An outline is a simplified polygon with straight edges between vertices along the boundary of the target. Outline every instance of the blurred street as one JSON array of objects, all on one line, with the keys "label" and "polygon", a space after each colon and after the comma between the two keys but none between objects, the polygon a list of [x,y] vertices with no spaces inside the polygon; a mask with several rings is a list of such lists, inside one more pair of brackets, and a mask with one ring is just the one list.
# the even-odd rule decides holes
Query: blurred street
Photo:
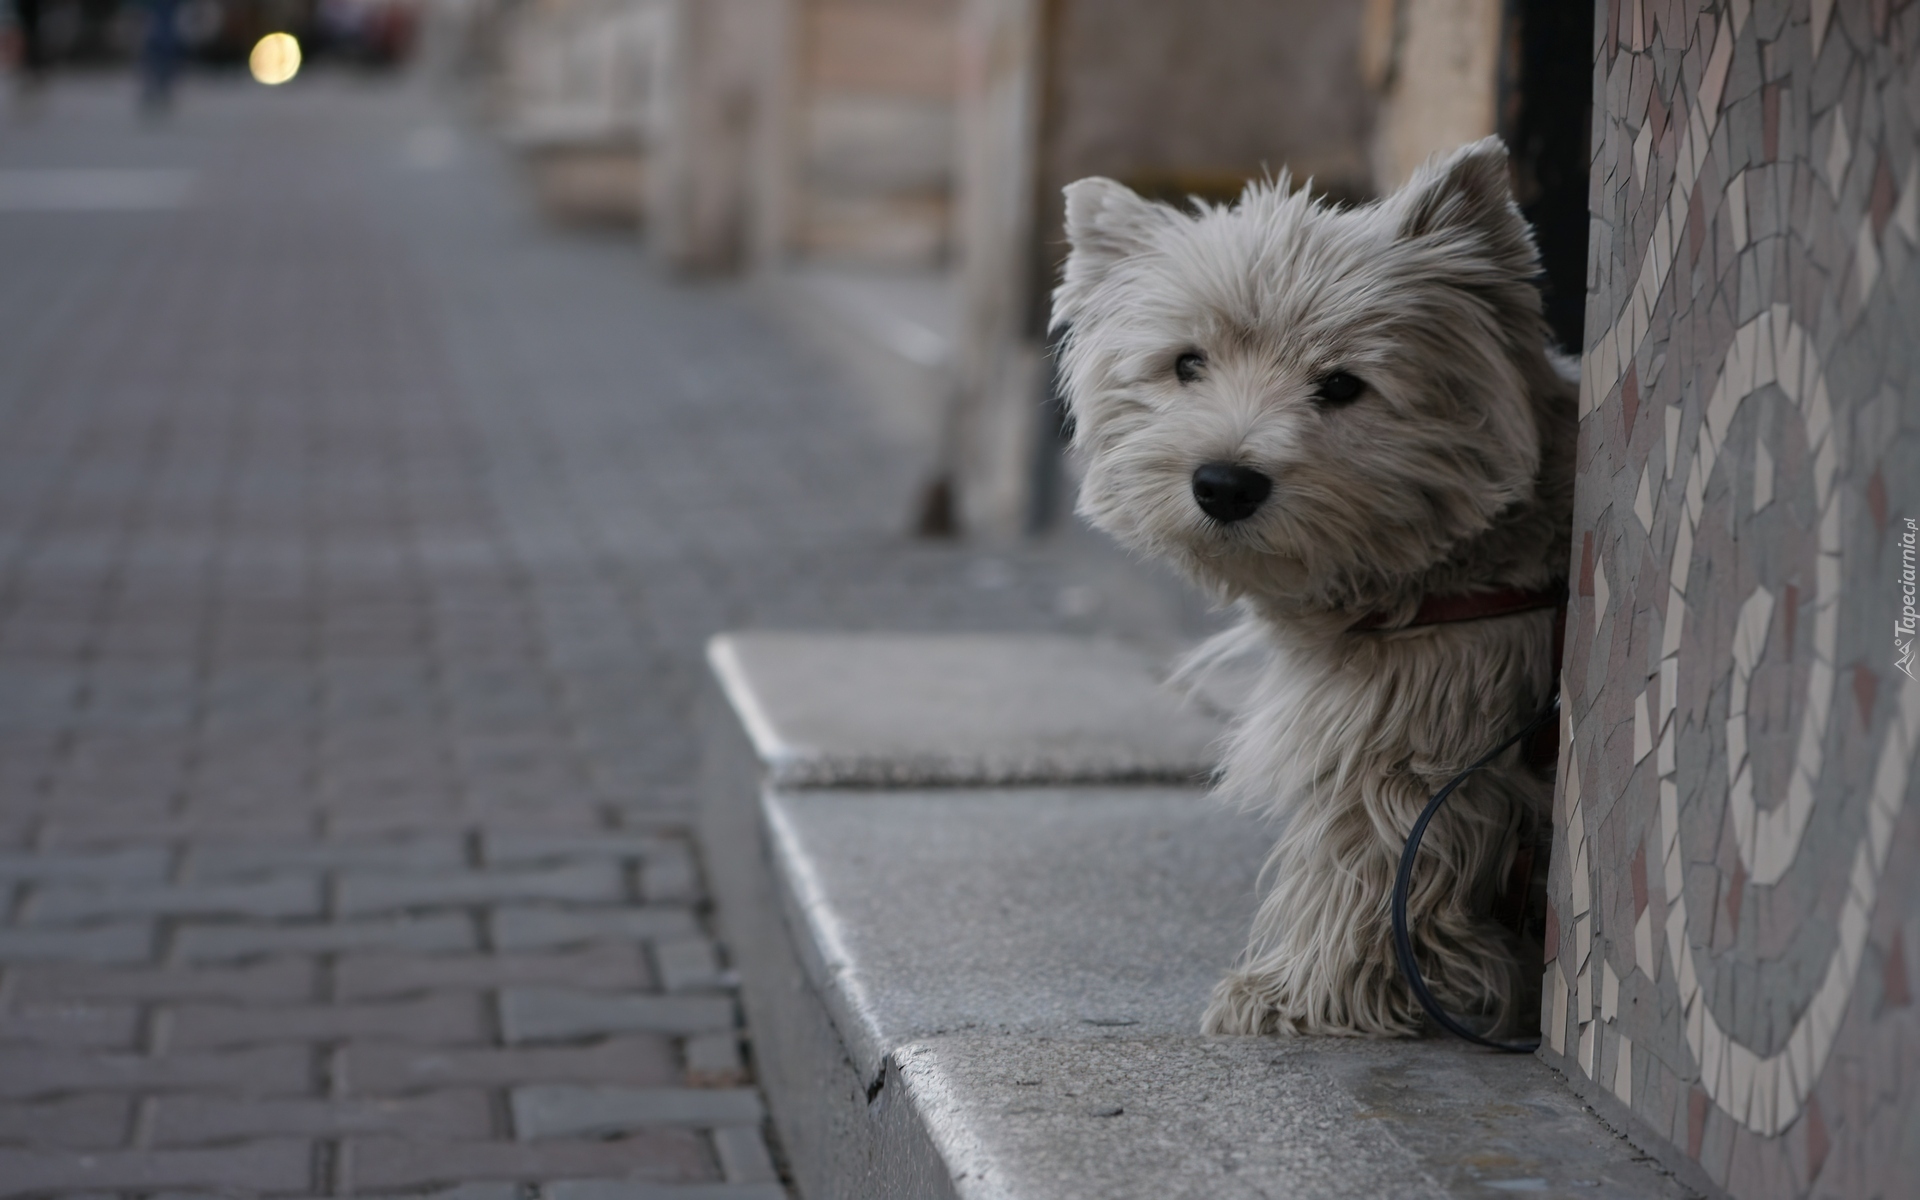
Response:
[{"label": "blurred street", "polygon": [[453,100],[407,78],[369,81],[315,72],[282,89],[190,79],[164,123],[136,119],[129,80],[106,75],[56,79],[31,119],[0,115],[0,1195],[195,1192],[372,1195],[474,1184],[461,1197],[741,1197],[781,1195],[689,831],[700,753],[694,718],[704,636],[723,627],[1064,628],[1160,639],[1199,628],[1194,603],[1079,532],[1001,549],[907,539],[914,474],[835,379],[772,332],[738,285],[669,283],[630,233],[560,232],[541,223],[509,161]]}]

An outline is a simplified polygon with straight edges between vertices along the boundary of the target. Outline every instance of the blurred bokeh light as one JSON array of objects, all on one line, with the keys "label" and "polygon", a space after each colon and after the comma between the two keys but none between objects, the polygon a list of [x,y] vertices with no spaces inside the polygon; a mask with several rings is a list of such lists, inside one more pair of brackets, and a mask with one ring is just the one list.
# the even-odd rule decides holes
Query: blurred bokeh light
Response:
[{"label": "blurred bokeh light", "polygon": [[302,55],[298,39],[284,31],[266,34],[255,45],[249,56],[249,70],[256,81],[271,86],[285,83],[294,78],[300,68]]}]

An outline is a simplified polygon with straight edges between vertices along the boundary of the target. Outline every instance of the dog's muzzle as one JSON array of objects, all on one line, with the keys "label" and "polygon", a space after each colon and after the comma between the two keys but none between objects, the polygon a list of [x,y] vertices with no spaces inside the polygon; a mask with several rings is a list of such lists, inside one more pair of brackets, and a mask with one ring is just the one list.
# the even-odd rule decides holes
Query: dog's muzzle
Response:
[{"label": "dog's muzzle", "polygon": [[1265,474],[1247,467],[1225,462],[1210,462],[1200,466],[1193,472],[1191,489],[1197,504],[1206,515],[1219,522],[1229,524],[1243,520],[1255,513],[1267,499],[1272,489],[1272,480]]}]

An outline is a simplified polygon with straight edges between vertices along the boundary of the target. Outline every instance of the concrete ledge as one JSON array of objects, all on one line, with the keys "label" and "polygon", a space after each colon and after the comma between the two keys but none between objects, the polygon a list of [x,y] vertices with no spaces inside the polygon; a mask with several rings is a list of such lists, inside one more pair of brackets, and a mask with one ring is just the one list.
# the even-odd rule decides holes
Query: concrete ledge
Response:
[{"label": "concrete ledge", "polygon": [[1117,643],[1044,635],[937,635],[741,633],[714,638],[708,661],[770,782],[782,786],[951,786],[1043,783],[1199,781],[1209,772],[1221,726],[1215,718],[1185,704],[1161,686],[1154,665],[1144,654]]},{"label": "concrete ledge", "polygon": [[[1211,982],[1239,946],[1269,836],[1254,820],[1219,809],[1199,788],[1100,784],[1042,787],[883,789],[774,786],[758,746],[784,746],[780,686],[749,640],[738,639],[728,693],[751,704],[744,722],[717,688],[709,697],[705,847],[724,930],[740,967],[759,1075],[803,1197],[1064,1198],[1486,1196],[1510,1192],[1625,1197],[1690,1195],[1613,1135],[1536,1059],[1487,1054],[1459,1044],[1200,1037],[1195,1031]],[[1030,665],[1001,676],[1011,698],[979,697],[986,708],[1006,711],[1048,685],[1033,655],[1001,658]],[[896,640],[895,661],[945,661],[917,655]],[[893,685],[909,696],[924,682],[902,673]],[[894,733],[913,746],[924,733],[903,723]],[[954,761],[976,770],[984,742]],[[790,667],[806,658],[787,642],[780,659]]]},{"label": "concrete ledge", "polygon": [[963,1029],[1059,1040],[1193,1032],[1218,971],[1232,958],[1252,912],[1255,880],[1267,843],[1257,822],[1225,811],[1198,789],[1088,787],[903,792],[768,791],[759,798],[786,917],[810,983],[821,997],[856,1069],[870,1087],[880,1078],[889,1052],[922,1038]]}]

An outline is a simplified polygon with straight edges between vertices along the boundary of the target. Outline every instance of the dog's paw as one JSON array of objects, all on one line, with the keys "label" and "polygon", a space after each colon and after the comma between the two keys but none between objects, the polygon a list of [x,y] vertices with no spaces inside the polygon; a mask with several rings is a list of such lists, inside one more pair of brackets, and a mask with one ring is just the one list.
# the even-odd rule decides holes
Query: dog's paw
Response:
[{"label": "dog's paw", "polygon": [[1280,1021],[1269,990],[1261,987],[1257,978],[1235,972],[1217,983],[1202,1019],[1202,1032],[1211,1035],[1255,1036],[1274,1032]]},{"label": "dog's paw", "polygon": [[1422,1033],[1422,1018],[1397,975],[1367,974],[1346,992],[1336,993],[1289,987],[1285,979],[1237,970],[1223,978],[1216,986],[1202,1021],[1202,1033],[1224,1035],[1303,1035],[1361,1037],[1411,1037]]}]

